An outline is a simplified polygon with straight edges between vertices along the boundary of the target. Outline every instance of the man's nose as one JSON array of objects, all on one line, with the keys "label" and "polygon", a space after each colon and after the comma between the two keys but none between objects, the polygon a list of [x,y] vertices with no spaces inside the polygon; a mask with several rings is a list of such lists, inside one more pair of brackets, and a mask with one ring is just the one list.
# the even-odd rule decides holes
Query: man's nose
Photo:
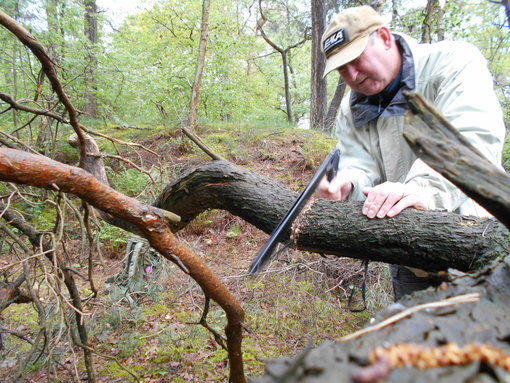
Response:
[{"label": "man's nose", "polygon": [[341,74],[343,78],[344,76],[344,80],[355,80],[359,72],[356,68],[356,66],[351,63],[349,63],[343,66]]}]

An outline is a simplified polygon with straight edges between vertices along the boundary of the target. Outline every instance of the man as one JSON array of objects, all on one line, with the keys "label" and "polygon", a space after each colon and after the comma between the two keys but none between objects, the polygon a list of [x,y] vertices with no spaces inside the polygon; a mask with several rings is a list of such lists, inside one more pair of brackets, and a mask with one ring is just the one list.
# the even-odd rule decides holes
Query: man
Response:
[{"label": "man", "polygon": [[[336,200],[365,200],[361,213],[370,218],[394,217],[408,207],[424,209],[444,209],[466,215],[485,216],[487,212],[440,175],[417,158],[403,138],[404,115],[408,107],[402,92],[412,90],[422,94],[482,153],[495,164],[501,166],[501,155],[505,132],[501,108],[493,89],[493,82],[484,58],[477,48],[465,42],[442,42],[431,44],[419,44],[408,36],[391,32],[377,13],[369,5],[347,9],[334,17],[322,39],[323,50],[326,56],[325,75],[336,69],[352,91],[344,98],[337,119],[336,133],[339,140],[338,146],[342,154],[337,177],[329,183],[325,178],[318,188],[319,196]],[[396,300],[408,293],[428,287],[430,282],[425,278],[419,278],[407,268],[391,265]]]}]

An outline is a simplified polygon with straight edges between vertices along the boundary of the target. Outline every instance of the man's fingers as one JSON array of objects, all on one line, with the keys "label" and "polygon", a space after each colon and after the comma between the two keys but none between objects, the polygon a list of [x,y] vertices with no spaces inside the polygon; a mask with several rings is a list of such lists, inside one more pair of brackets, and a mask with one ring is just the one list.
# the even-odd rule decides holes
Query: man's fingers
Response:
[{"label": "man's fingers", "polygon": [[380,188],[366,188],[363,192],[367,194],[367,200],[366,198],[363,208],[361,212],[369,218],[375,218],[376,216],[379,218],[384,218],[386,214],[402,197],[404,193],[398,192],[394,192],[390,191]]},{"label": "man's fingers", "polygon": [[345,200],[350,193],[352,189],[352,184],[350,181],[346,181],[336,176],[330,183],[327,179],[327,177],[323,177],[316,192],[319,197],[325,198],[333,200]]},{"label": "man's fingers", "polygon": [[375,215],[379,218],[384,218],[390,210],[394,208],[399,201],[402,201],[403,194],[401,193],[395,193],[391,192],[393,193],[388,194],[386,198]]},{"label": "man's fingers", "polygon": [[393,217],[399,214],[405,209],[409,207],[425,208],[421,198],[418,194],[406,189],[402,184],[389,182],[373,187],[368,187],[363,189],[363,193],[367,196],[361,212],[369,218],[376,218]]},{"label": "man's fingers", "polygon": [[340,183],[342,184],[339,186],[339,190],[340,194],[338,199],[341,200],[346,200],[350,194],[352,190],[353,186],[351,182],[349,181],[345,181]]},{"label": "man's fingers", "polygon": [[323,177],[317,188],[316,193],[319,197],[326,198],[328,198],[329,189],[330,183],[327,179],[327,177]]},{"label": "man's fingers", "polygon": [[412,194],[404,197],[390,209],[386,215],[388,217],[393,217],[399,214],[405,209],[409,207],[421,208],[425,208],[425,207],[417,195]]}]

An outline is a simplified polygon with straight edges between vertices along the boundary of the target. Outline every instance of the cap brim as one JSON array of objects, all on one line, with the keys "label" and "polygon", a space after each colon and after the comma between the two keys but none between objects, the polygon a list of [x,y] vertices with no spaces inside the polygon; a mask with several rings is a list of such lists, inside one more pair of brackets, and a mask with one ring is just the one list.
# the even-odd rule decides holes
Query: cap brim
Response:
[{"label": "cap brim", "polygon": [[342,66],[352,61],[361,55],[367,45],[368,40],[369,36],[367,35],[354,40],[347,45],[343,47],[336,53],[326,59],[326,65],[324,73],[323,78],[329,73],[337,68]]}]

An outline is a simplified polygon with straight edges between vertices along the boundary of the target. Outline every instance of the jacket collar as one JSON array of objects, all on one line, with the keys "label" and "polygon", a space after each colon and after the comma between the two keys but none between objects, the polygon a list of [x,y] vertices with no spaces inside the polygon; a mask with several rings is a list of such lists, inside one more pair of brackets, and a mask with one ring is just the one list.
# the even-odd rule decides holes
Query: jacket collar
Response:
[{"label": "jacket collar", "polygon": [[402,36],[398,34],[393,34],[399,48],[402,58],[402,66],[399,74],[381,93],[371,96],[367,96],[354,91],[351,92],[350,101],[351,108],[354,124],[357,128],[379,117],[403,116],[408,109],[408,105],[402,92],[415,89],[415,80],[414,59],[410,47]]}]

